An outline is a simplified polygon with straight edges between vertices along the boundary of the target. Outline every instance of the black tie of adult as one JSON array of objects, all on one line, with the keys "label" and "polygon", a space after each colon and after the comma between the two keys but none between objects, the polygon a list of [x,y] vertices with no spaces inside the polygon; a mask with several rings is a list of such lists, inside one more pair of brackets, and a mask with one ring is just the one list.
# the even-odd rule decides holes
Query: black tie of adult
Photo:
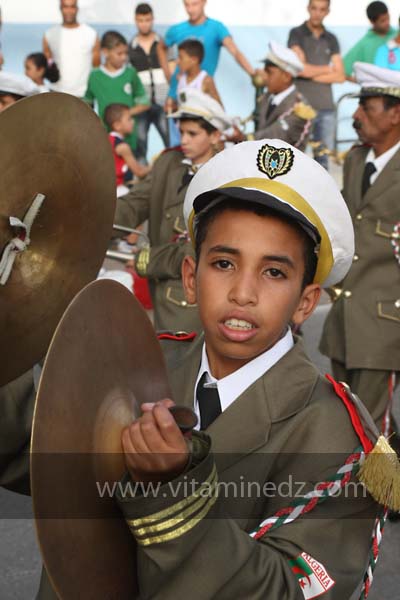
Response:
[{"label": "black tie of adult", "polygon": [[211,424],[221,413],[221,406],[217,387],[205,387],[204,385],[207,380],[207,376],[204,372],[197,386],[196,395],[200,411],[201,430],[207,429]]},{"label": "black tie of adult", "polygon": [[377,170],[373,162],[367,162],[364,169],[362,181],[362,196],[363,198],[371,185],[370,177],[371,179],[371,177],[376,171]]},{"label": "black tie of adult", "polygon": [[271,100],[268,105],[266,113],[266,120],[267,120],[274,110],[276,106],[273,102],[272,100]]}]

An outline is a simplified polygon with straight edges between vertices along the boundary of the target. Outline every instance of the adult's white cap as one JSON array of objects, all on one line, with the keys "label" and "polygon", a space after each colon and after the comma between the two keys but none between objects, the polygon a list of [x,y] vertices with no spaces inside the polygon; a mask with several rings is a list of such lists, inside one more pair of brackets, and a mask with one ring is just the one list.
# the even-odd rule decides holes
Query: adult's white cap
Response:
[{"label": "adult's white cap", "polygon": [[354,73],[356,81],[361,85],[361,90],[354,95],[358,97],[385,96],[391,96],[400,98],[400,72],[390,69],[383,68],[368,63],[356,62],[354,65]]},{"label": "adult's white cap", "polygon": [[184,203],[184,216],[191,239],[195,240],[196,222],[199,214],[226,198],[241,200],[257,203],[279,212],[299,223],[315,242],[318,259],[314,281],[326,287],[333,285],[342,280],[350,268],[354,252],[354,232],[350,215],[344,200],[335,182],[328,172],[311,158],[296,148],[279,139],[265,139],[257,141],[244,142],[222,151],[202,166],[191,181],[187,191]]}]

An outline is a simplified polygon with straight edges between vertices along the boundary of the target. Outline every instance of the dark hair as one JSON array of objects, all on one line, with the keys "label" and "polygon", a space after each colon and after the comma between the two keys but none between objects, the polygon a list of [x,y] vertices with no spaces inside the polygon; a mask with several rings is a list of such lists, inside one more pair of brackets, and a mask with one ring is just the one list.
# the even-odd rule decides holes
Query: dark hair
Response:
[{"label": "dark hair", "polygon": [[44,69],[44,78],[53,83],[57,82],[59,80],[60,76],[59,70],[55,62],[51,60],[48,60],[44,53],[40,52],[29,54],[26,59],[32,61],[35,65],[37,69]]},{"label": "dark hair", "polygon": [[[325,0],[326,4],[327,2],[328,7],[330,7],[330,0]],[[307,5],[310,5],[312,1],[313,0],[309,0],[309,4]]]},{"label": "dark hair", "polygon": [[128,46],[127,41],[125,37],[116,31],[108,31],[103,34],[101,41],[101,48],[110,50],[120,45]]},{"label": "dark hair", "polygon": [[130,110],[128,105],[120,103],[114,103],[107,106],[104,113],[103,119],[109,129],[111,130],[114,123],[120,119],[125,111]]},{"label": "dark hair", "polygon": [[388,13],[388,9],[385,3],[380,1],[375,1],[373,2],[372,2],[367,6],[366,13],[369,20],[374,23],[379,17]]},{"label": "dark hair", "polygon": [[150,5],[146,3],[141,3],[137,5],[135,11],[135,15],[144,15],[153,14],[153,11]]},{"label": "dark hair", "polygon": [[178,50],[183,50],[191,57],[197,58],[200,64],[203,60],[204,56],[204,47],[202,43],[198,40],[194,39],[188,39],[181,42],[178,46]]},{"label": "dark hair", "polygon": [[315,242],[295,220],[275,210],[257,203],[233,198],[226,198],[199,215],[196,225],[195,238],[195,251],[197,264],[198,264],[202,245],[206,238],[207,232],[211,224],[219,215],[228,210],[237,211],[244,211],[251,212],[259,216],[270,216],[275,217],[284,222],[297,231],[301,237],[303,242],[304,270],[302,285],[302,290],[313,282],[316,273],[318,257],[315,251]]},{"label": "dark hair", "polygon": [[184,122],[193,121],[197,123],[203,129],[209,134],[210,134],[218,130],[218,129],[201,117],[196,116],[194,115],[192,116],[188,114],[187,115],[177,119],[180,122]]}]

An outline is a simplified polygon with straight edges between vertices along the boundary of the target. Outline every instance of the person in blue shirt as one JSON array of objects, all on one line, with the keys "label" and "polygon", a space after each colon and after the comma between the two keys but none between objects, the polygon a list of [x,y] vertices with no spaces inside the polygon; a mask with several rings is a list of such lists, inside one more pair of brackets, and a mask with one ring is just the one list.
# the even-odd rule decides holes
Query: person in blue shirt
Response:
[{"label": "person in blue shirt", "polygon": [[225,47],[245,71],[251,76],[255,75],[255,70],[235,44],[227,27],[221,22],[207,17],[205,13],[206,0],[183,0],[189,19],[185,21],[172,26],[166,31],[165,40],[159,41],[158,48],[159,61],[167,78],[170,82],[169,98],[167,102],[166,111],[171,110],[174,106],[174,99],[176,99],[177,79],[178,68],[171,77],[168,67],[167,54],[167,48],[174,46],[189,38],[197,39],[203,43],[205,53],[201,66],[209,75],[213,76],[217,68],[221,47]]},{"label": "person in blue shirt", "polygon": [[[390,69],[398,71],[400,70],[400,32],[385,44],[379,47],[375,55],[374,64],[379,67]],[[399,21],[399,29],[400,27],[400,19]]]}]

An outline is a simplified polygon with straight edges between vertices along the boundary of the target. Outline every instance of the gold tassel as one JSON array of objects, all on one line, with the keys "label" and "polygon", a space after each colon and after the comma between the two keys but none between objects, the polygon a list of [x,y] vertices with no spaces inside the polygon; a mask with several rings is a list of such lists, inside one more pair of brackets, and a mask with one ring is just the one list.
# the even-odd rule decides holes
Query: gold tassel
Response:
[{"label": "gold tassel", "polygon": [[400,511],[400,464],[396,453],[392,448],[384,436],[380,435],[372,451],[366,455],[364,462],[358,473],[358,478],[365,486],[367,490],[376,501],[394,511]]},{"label": "gold tassel", "polygon": [[309,105],[308,105],[303,102],[299,102],[295,104],[294,109],[294,114],[303,120],[313,120],[317,115],[316,111]]}]

